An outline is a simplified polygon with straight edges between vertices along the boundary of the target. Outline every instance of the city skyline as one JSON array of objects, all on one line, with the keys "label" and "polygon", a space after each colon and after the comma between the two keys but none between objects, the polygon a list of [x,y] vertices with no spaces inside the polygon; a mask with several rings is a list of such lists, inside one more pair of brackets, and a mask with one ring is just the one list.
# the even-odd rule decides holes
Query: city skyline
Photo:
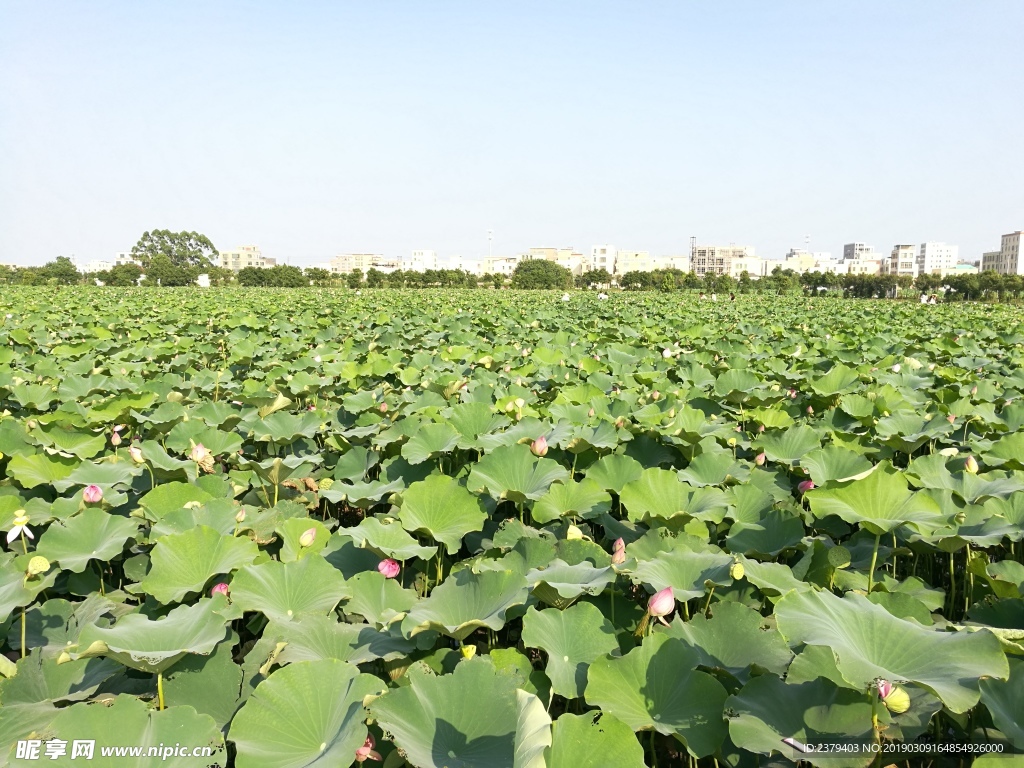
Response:
[{"label": "city skyline", "polygon": [[0,177],[0,260],[38,265],[64,254],[86,262],[129,250],[144,230],[199,230],[223,250],[257,242],[268,256],[307,266],[346,252],[408,253],[421,247],[470,258],[486,255],[491,229],[493,254],[519,254],[539,245],[587,249],[597,242],[667,254],[688,250],[691,235],[701,242],[746,245],[775,258],[797,247],[838,253],[845,242],[868,242],[886,253],[896,243],[958,243],[963,260],[978,260],[1024,219],[1024,187],[1019,180],[1024,148],[1017,140],[1024,104],[1007,96],[1024,75],[1015,37],[1024,12],[1019,3],[914,2],[870,9],[791,2],[705,6],[527,3],[512,10],[449,2],[383,7],[311,2],[300,7],[240,3],[137,6],[117,1],[86,7],[67,2],[42,7],[0,0],[0,141],[11,149]]}]

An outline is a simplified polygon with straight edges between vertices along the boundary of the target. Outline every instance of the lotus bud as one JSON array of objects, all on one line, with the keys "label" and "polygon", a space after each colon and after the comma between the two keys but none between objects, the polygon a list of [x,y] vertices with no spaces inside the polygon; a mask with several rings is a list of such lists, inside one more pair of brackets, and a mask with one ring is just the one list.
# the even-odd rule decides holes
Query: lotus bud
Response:
[{"label": "lotus bud", "polygon": [[595,416],[595,410],[594,408],[590,408],[588,412],[588,417],[592,417],[591,418]]},{"label": "lotus bud", "polygon": [[382,756],[374,750],[375,744],[375,740],[372,734],[368,733],[363,745],[355,750],[355,761],[359,763],[365,762],[368,759],[375,761],[382,761]]},{"label": "lotus bud", "polygon": [[625,562],[626,558],[624,538],[619,537],[613,544],[613,553],[611,561],[614,564],[621,564]]},{"label": "lotus bud", "polygon": [[675,607],[675,602],[674,593],[672,587],[666,587],[666,588],[652,595],[648,604],[648,612],[651,616],[661,618],[671,613]]},{"label": "lotus bud", "polygon": [[806,492],[815,488],[815,484],[810,480],[805,480],[798,484],[798,491],[802,494],[806,493]]},{"label": "lotus bud", "polygon": [[623,418],[621,417],[616,420],[615,425],[616,428],[619,429],[623,428],[625,423]]},{"label": "lotus bud", "polygon": [[812,415],[814,414],[814,410],[812,406],[808,405],[806,409],[806,411],[808,415]]},{"label": "lotus bud", "polygon": [[797,391],[794,389],[789,389],[788,391],[788,395],[791,400],[795,400],[797,396]]},{"label": "lotus bud", "polygon": [[211,588],[210,593],[211,597],[212,597],[218,594],[222,594],[226,597],[229,593],[229,588],[228,584],[224,583],[218,583]]},{"label": "lotus bud", "polygon": [[299,538],[299,545],[304,548],[311,546],[314,542],[316,537],[316,531],[315,527],[311,527],[302,533]]},{"label": "lotus bud", "polygon": [[966,459],[965,464],[965,468],[968,473],[973,474],[977,474],[979,470],[979,466],[977,460],[971,455]]},{"label": "lotus bud", "polygon": [[672,358],[673,354],[671,350],[667,348],[665,348],[662,353],[663,358],[667,359]]},{"label": "lotus bud", "polygon": [[131,460],[135,463],[140,464],[144,463],[143,453],[140,447],[133,444],[129,449],[129,453]]},{"label": "lotus bud", "polygon": [[545,437],[542,435],[531,443],[530,449],[533,454],[538,457],[542,457],[546,455],[548,451],[548,446]]},{"label": "lotus bud", "polygon": [[390,558],[379,561],[377,568],[378,571],[387,578],[394,578],[399,574],[400,566],[398,562]]},{"label": "lotus bud", "polygon": [[113,431],[111,435],[110,440],[112,446],[117,447],[123,442],[120,436],[117,431]]},{"label": "lotus bud", "polygon": [[103,491],[98,485],[88,485],[83,492],[83,498],[86,503],[93,504],[99,503],[103,497]]},{"label": "lotus bud", "polygon": [[765,425],[761,424],[758,429],[758,433],[763,433],[765,430]]},{"label": "lotus bud", "polygon": [[511,369],[512,368],[508,365],[506,365],[505,367],[504,365],[503,371],[506,373],[510,373]]},{"label": "lotus bud", "polygon": [[950,424],[954,424],[955,422],[955,417],[953,414],[949,414],[946,418],[947,418],[947,420]]},{"label": "lotus bud", "polygon": [[516,398],[514,402],[517,409],[521,409],[526,406],[524,405],[526,404],[524,399],[522,398]]},{"label": "lotus bud", "polygon": [[29,578],[33,578],[48,571],[50,567],[50,563],[45,557],[36,555],[32,557],[29,561],[26,573]]},{"label": "lotus bud", "polygon": [[567,540],[581,540],[585,537],[582,531],[577,525],[570,525],[567,530],[566,536]]},{"label": "lotus bud", "polygon": [[212,473],[214,466],[214,455],[201,443],[194,445],[190,453],[190,458],[197,463],[200,469],[208,473]]},{"label": "lotus bud", "polygon": [[978,389],[977,385],[973,386],[970,392],[970,393],[972,397],[977,395]]},{"label": "lotus bud", "polygon": [[892,369],[893,373],[899,373],[901,369],[901,368],[900,364],[893,364]]},{"label": "lotus bud", "polygon": [[388,406],[386,402],[382,402],[379,406],[379,409],[378,407],[379,412],[383,414],[387,413],[388,409]]},{"label": "lotus bud", "polygon": [[240,524],[245,521],[246,517],[246,512],[243,507],[235,516],[235,521]]},{"label": "lotus bud", "polygon": [[660,397],[660,393],[658,390],[654,390],[651,394],[651,400],[653,401],[657,401]]},{"label": "lotus bud", "polygon": [[929,364],[928,368],[930,372],[935,370],[936,366],[935,363],[930,363],[932,364]]},{"label": "lotus bud", "polygon": [[766,461],[766,455],[763,451],[755,457],[755,464],[758,466],[763,466]]}]

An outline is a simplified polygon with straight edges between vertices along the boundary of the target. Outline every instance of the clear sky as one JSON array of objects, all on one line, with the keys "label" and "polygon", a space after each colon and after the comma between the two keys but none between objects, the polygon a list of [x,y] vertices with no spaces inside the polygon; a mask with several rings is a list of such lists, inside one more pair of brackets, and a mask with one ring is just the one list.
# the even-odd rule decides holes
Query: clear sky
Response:
[{"label": "clear sky", "polygon": [[1024,1],[919,0],[847,2],[759,0],[645,2],[232,2],[50,2],[0,0],[0,262],[41,263],[62,254],[96,260],[130,248],[145,229],[200,230],[222,250],[255,242],[269,255],[304,266],[349,251],[401,256],[418,247],[471,257],[487,253],[486,230],[494,229],[494,254],[512,254],[536,245],[588,248],[599,243],[663,254],[686,252],[691,234],[703,242],[752,244],[763,258],[779,258],[792,246],[840,254],[843,242],[864,241],[887,253],[895,242],[951,241],[965,258],[998,248],[1000,234],[1024,228]]}]

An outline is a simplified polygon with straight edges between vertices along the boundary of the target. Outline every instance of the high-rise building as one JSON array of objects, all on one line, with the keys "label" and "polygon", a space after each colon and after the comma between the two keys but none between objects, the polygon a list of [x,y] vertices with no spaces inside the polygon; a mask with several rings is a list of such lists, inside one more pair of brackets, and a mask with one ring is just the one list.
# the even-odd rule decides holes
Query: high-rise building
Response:
[{"label": "high-rise building", "polygon": [[732,275],[732,263],[733,259],[755,258],[755,248],[748,246],[732,246],[698,245],[694,243],[691,248],[691,270],[702,277],[707,273]]},{"label": "high-rise building", "polygon": [[981,271],[992,270],[1005,275],[1024,275],[1024,253],[1021,252],[1024,245],[1024,232],[1018,231],[1002,235],[1000,251],[983,253]]},{"label": "high-rise building", "polygon": [[259,247],[255,245],[244,245],[232,250],[221,251],[215,259],[216,266],[234,271],[238,271],[247,267],[263,268],[276,265],[275,259],[263,256]]},{"label": "high-rise building", "polygon": [[920,245],[917,255],[917,268],[918,274],[930,274],[942,277],[953,272],[959,260],[959,251],[957,246],[939,242],[925,242]]},{"label": "high-rise building", "polygon": [[594,270],[605,269],[610,274],[614,274],[617,252],[614,246],[610,245],[598,245],[592,247],[589,269]]}]

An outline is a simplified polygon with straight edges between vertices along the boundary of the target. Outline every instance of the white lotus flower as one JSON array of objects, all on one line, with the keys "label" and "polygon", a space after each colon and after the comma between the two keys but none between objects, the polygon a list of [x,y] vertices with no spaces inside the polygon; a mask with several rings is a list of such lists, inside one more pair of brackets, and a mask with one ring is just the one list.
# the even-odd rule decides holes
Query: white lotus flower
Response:
[{"label": "white lotus flower", "polygon": [[17,510],[14,520],[14,525],[7,535],[7,543],[10,544],[20,536],[24,536],[30,539],[34,539],[34,536],[28,527],[29,518],[24,514],[25,510]]}]

